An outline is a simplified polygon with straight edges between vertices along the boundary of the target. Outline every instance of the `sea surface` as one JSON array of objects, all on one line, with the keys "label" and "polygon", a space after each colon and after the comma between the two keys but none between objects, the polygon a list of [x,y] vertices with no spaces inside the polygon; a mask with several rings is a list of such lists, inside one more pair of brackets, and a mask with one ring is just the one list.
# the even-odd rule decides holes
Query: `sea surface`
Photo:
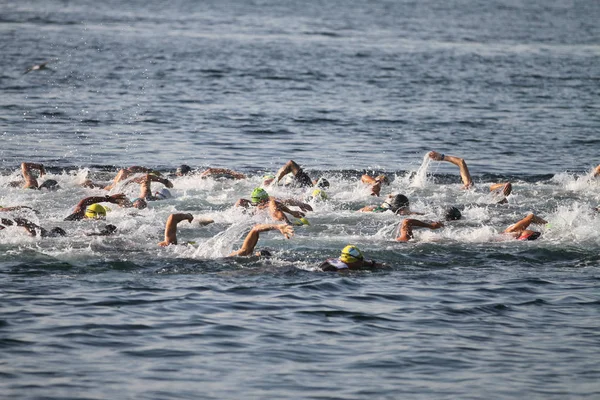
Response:
[{"label": "sea surface", "polygon": [[[58,1],[0,1],[0,205],[34,208],[0,213],[0,218],[25,218],[45,228],[62,227],[68,236],[57,238],[32,237],[16,226],[0,230],[0,399],[14,399],[600,399],[600,233],[600,180],[591,174],[600,161],[600,4],[597,0],[302,1],[292,0]],[[309,200],[310,190],[281,186],[266,187],[272,196],[309,201],[308,225],[298,226],[289,241],[276,231],[262,233],[257,247],[270,249],[272,258],[230,257],[254,224],[272,222],[266,213],[247,213],[232,205],[292,158],[313,178],[326,177],[331,184],[325,201]],[[80,186],[86,179],[109,183],[120,168],[135,165],[153,168],[172,181],[173,198],[151,203],[147,210],[135,211],[111,205],[105,221],[64,221],[80,199],[109,192]],[[439,221],[446,206],[457,206],[464,217],[438,230],[419,229],[409,244],[393,241],[402,215],[356,212],[365,205],[379,205],[389,193],[404,193],[422,221]],[[317,267],[351,242],[387,268],[331,274]],[[14,189],[22,161],[41,163],[62,188],[55,192]],[[508,238],[501,232],[530,212],[548,221],[531,227],[543,234],[537,241],[522,242]],[[196,220],[179,224],[178,239],[183,245],[158,247],[169,214],[192,213]],[[431,150],[465,159],[476,187],[463,191],[457,166],[428,159]],[[386,174],[392,182],[375,198],[360,180],[362,174]],[[248,175],[240,181],[198,176],[207,167],[229,168]],[[504,205],[488,186],[511,181],[514,189]],[[110,192],[137,198],[138,186],[121,184]],[[109,223],[118,227],[115,236],[87,236]],[[172,174],[183,163],[197,173],[179,178]],[[205,227],[196,222],[204,217],[215,221]],[[28,71],[34,65],[46,62],[46,68]]]}]

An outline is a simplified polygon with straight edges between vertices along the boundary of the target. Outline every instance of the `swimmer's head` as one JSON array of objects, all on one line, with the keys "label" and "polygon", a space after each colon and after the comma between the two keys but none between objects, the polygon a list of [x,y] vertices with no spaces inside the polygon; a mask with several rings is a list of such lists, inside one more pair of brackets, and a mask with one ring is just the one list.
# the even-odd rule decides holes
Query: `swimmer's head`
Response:
[{"label": "swimmer's head", "polygon": [[339,258],[342,262],[347,263],[353,263],[359,261],[363,261],[364,257],[361,251],[356,246],[352,245],[348,245],[343,249]]},{"label": "swimmer's head", "polygon": [[45,181],[39,186],[40,191],[42,189],[50,190],[51,191],[58,190],[60,187],[57,181],[52,179],[49,179]]},{"label": "swimmer's head", "polygon": [[191,171],[191,167],[187,165],[183,164],[177,168],[176,173],[177,176],[183,176],[189,174]]},{"label": "swimmer's head", "polygon": [[398,211],[403,208],[409,208],[409,200],[405,195],[401,194],[395,195],[389,195],[386,200],[382,203],[381,207],[389,209],[394,213]]},{"label": "swimmer's head", "polygon": [[255,252],[255,256],[260,257],[266,257],[264,258],[272,257],[272,253],[270,251],[266,249],[263,249]]},{"label": "swimmer's head", "polygon": [[66,231],[63,229],[59,227],[55,227],[48,232],[46,234],[47,237],[51,237],[66,236]]},{"label": "swimmer's head", "polygon": [[131,201],[133,207],[139,209],[143,209],[147,208],[148,205],[145,199],[141,198],[136,198]]},{"label": "swimmer's head", "polygon": [[259,188],[255,188],[251,194],[251,200],[252,204],[256,205],[268,200],[269,196],[267,192],[262,188],[258,187]]},{"label": "swimmer's head", "polygon": [[270,185],[274,180],[275,178],[275,176],[271,174],[267,174],[262,177],[262,184],[266,186]]},{"label": "swimmer's head", "polygon": [[456,207],[450,206],[452,207],[447,207],[444,211],[444,216],[446,221],[455,220],[460,220],[462,216],[461,212]]},{"label": "swimmer's head", "polygon": [[162,190],[155,192],[155,197],[162,200],[165,199],[171,198],[172,196],[171,192],[168,189],[164,188]]},{"label": "swimmer's head", "polygon": [[526,230],[516,239],[523,241],[535,240],[538,239],[541,235],[541,233],[536,231]]},{"label": "swimmer's head", "polygon": [[328,180],[322,177],[316,181],[315,186],[322,189],[329,188],[330,186],[330,184]]},{"label": "swimmer's head", "polygon": [[106,209],[101,205],[96,203],[87,207],[85,214],[86,219],[87,218],[94,219],[101,219],[106,217]]}]

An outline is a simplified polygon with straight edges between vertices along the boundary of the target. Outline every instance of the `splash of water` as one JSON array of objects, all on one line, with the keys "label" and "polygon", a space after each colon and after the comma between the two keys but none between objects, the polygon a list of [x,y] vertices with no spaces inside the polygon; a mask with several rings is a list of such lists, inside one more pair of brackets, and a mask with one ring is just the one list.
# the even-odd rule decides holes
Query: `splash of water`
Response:
[{"label": "splash of water", "polygon": [[427,173],[431,160],[428,153],[426,153],[423,158],[422,164],[421,165],[413,177],[409,187],[424,188],[427,184],[428,179],[427,178]]}]

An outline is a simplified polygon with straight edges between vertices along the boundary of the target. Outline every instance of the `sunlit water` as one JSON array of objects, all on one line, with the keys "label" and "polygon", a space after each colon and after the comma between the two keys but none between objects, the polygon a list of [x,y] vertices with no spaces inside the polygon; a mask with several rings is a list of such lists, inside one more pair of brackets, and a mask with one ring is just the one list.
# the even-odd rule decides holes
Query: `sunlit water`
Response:
[{"label": "sunlit water", "polygon": [[[3,398],[259,399],[470,398],[596,398],[600,396],[599,345],[600,230],[599,225],[600,181],[590,176],[598,163],[600,6],[595,2],[445,2],[181,2],[168,5],[157,2],[44,2],[5,3],[0,18],[4,67],[0,74],[0,206],[26,205],[38,210],[1,213],[4,218],[22,216],[46,228],[60,226],[68,232],[64,238],[29,237],[20,227],[0,230],[0,388]],[[263,233],[257,246],[273,252],[271,259],[225,257],[240,246],[251,225],[271,221],[265,213],[245,213],[232,205],[291,158],[302,164],[312,178],[325,177],[331,182],[326,202],[310,200],[309,226],[297,227],[290,241],[276,232]],[[172,178],[174,197],[139,211],[112,206],[105,221],[64,222],[80,198],[107,193],[79,186],[86,179],[109,182],[121,166],[146,165]],[[389,193],[404,193],[424,221],[440,220],[447,205],[459,207],[464,217],[437,230],[418,229],[411,243],[393,241],[401,217],[388,213],[358,213],[360,207],[380,204]],[[385,270],[336,274],[319,272],[318,263],[337,254],[348,242],[358,245],[368,257],[389,265]],[[54,193],[9,188],[9,182],[19,179],[21,161],[42,162],[62,189]],[[547,220],[538,241],[520,243],[501,234],[505,228],[532,211]],[[200,171],[209,166],[233,168],[249,176],[239,181],[169,176],[183,162]],[[158,247],[169,213],[192,212],[197,221],[179,224],[180,246]],[[476,188],[463,191],[457,166],[428,159],[430,149],[466,158]],[[364,173],[389,175],[391,182],[376,199],[359,178]],[[277,186],[266,188],[273,197],[306,199],[311,191]],[[509,181],[514,185],[507,204],[488,190],[490,184]],[[118,226],[115,236],[85,236],[109,223]],[[48,60],[50,69],[22,74],[28,66]],[[137,184],[112,190],[137,198]],[[199,226],[200,218],[213,218],[213,225]]]}]

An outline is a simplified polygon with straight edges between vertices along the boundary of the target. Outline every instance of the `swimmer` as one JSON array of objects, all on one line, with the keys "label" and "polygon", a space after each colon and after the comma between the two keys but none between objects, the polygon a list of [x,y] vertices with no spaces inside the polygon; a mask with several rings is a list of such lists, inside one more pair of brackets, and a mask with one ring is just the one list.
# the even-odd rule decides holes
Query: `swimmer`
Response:
[{"label": "swimmer", "polygon": [[383,203],[379,206],[365,206],[358,211],[363,212],[384,212],[389,210],[396,214],[401,215],[423,215],[423,213],[415,212],[410,210],[410,206],[408,198],[404,195],[400,194],[390,194]]},{"label": "swimmer", "polygon": [[49,63],[53,61],[48,61],[46,62],[34,65],[26,69],[26,71],[22,74],[24,75],[28,73],[33,71],[46,70],[46,69],[50,70],[51,69],[47,67],[48,62]]},{"label": "swimmer", "polygon": [[[263,188],[255,188],[251,195],[251,200],[243,199],[238,200],[235,205],[237,207],[243,207],[247,208],[252,206],[259,210],[268,209],[271,215],[275,220],[284,222],[290,224],[289,220],[286,213],[291,215],[296,218],[300,219],[305,217],[305,212],[309,211],[313,211],[312,207],[308,204],[292,199],[280,200],[270,196],[268,194]],[[287,206],[299,207],[302,211],[290,210]]]},{"label": "swimmer", "polygon": [[156,175],[160,175],[160,173],[149,168],[138,166],[132,166],[127,168],[121,169],[119,171],[113,180],[113,182],[107,186],[104,187],[105,190],[109,191],[115,188],[117,184],[123,181],[134,174],[141,173],[151,174]]},{"label": "swimmer", "polygon": [[139,177],[132,181],[140,184],[140,192],[138,197],[132,201],[132,206],[135,208],[142,209],[147,207],[147,201],[156,201],[171,198],[172,196],[169,190],[165,188],[152,194],[151,185],[152,182],[160,182],[168,188],[173,188],[172,182],[165,178],[151,174],[146,174],[145,176]]},{"label": "swimmer", "polygon": [[41,237],[48,237],[65,236],[66,232],[62,228],[58,227],[53,228],[49,231],[46,229],[24,218],[14,218],[13,220],[2,218],[0,218],[0,231],[6,228],[4,227],[15,225],[23,228],[27,231],[30,236],[38,236],[38,232]]},{"label": "swimmer", "polygon": [[359,249],[359,248],[353,245],[347,245],[342,251],[340,257],[328,259],[318,266],[322,271],[331,271],[335,272],[351,270],[386,267],[386,265],[370,260],[365,260],[363,254]]},{"label": "swimmer", "polygon": [[[289,239],[295,234],[292,226],[285,224],[259,224],[252,227],[245,239],[242,246],[239,250],[233,252],[227,257],[242,256],[248,256],[252,255],[255,247],[258,242],[260,233],[273,230],[279,230],[286,239]],[[258,252],[253,255],[259,256],[264,254],[264,252]]]},{"label": "swimmer", "polygon": [[540,232],[527,229],[530,224],[535,224],[542,225],[547,224],[547,221],[531,213],[525,217],[514,224],[505,229],[503,233],[511,236],[518,240],[535,240],[542,236]]},{"label": "swimmer", "polygon": [[379,196],[381,189],[382,185],[389,185],[390,182],[386,175],[380,175],[376,177],[371,176],[366,174],[361,176],[361,182],[371,186],[371,195],[375,196]]},{"label": "swimmer", "polygon": [[[475,186],[474,184],[466,163],[462,158],[447,155],[432,151],[428,153],[430,159],[437,161],[447,161],[459,167],[459,170],[463,184],[463,189],[469,189]],[[506,198],[512,191],[512,184],[508,182],[501,183],[493,184],[490,187],[490,192],[497,194],[502,194],[504,197],[497,203],[500,204],[508,203]]]},{"label": "swimmer", "polygon": [[176,213],[169,216],[166,223],[164,234],[164,241],[158,243],[159,246],[164,247],[174,244],[175,246],[177,243],[177,226],[179,222],[186,220],[190,223],[193,221],[193,215],[188,213]]},{"label": "swimmer", "polygon": [[401,242],[407,242],[413,238],[413,228],[421,227],[428,228],[433,230],[442,228],[445,225],[439,221],[429,223],[415,219],[405,219],[398,226],[399,230],[398,234],[395,240]]},{"label": "swimmer", "polygon": [[130,203],[126,196],[122,193],[113,195],[87,197],[83,199],[76,205],[73,213],[64,219],[67,221],[75,221],[85,219],[101,218],[106,216],[106,209],[98,203],[107,202],[119,205],[125,207],[129,205]]},{"label": "swimmer", "polygon": [[600,176],[600,165],[599,165],[594,169],[593,173],[593,177],[596,177]]},{"label": "swimmer", "polygon": [[246,175],[229,169],[223,168],[208,168],[200,174],[200,178],[204,179],[210,177],[220,178],[233,179],[246,179]]},{"label": "swimmer", "polygon": [[21,165],[21,171],[25,182],[17,181],[9,183],[9,186],[16,187],[20,186],[26,189],[42,189],[55,190],[60,188],[56,180],[50,179],[46,180],[40,186],[32,170],[38,170],[40,178],[44,176],[46,172],[43,164],[35,163],[31,163],[23,162]]},{"label": "swimmer", "polygon": [[[246,179],[246,175],[229,169],[223,168],[208,168],[199,175],[202,180],[209,177],[231,179]],[[176,169],[175,175],[179,177],[190,175],[192,174],[192,170],[190,166],[183,164]]]},{"label": "swimmer", "polygon": [[285,175],[291,173],[293,177],[293,186],[304,187],[318,186],[324,188],[325,187],[329,187],[329,183],[326,179],[320,180],[312,180],[296,162],[290,159],[277,173],[272,181],[263,180],[263,185],[275,184],[279,182]]}]

